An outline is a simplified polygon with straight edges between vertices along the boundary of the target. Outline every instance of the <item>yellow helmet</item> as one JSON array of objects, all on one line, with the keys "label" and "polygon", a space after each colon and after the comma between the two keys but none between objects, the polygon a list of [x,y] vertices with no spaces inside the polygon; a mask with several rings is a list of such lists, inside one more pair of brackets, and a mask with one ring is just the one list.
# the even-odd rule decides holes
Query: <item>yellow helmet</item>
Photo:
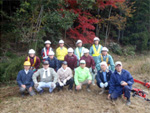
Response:
[{"label": "yellow helmet", "polygon": [[30,66],[32,64],[28,61],[25,61],[24,64],[24,66]]}]

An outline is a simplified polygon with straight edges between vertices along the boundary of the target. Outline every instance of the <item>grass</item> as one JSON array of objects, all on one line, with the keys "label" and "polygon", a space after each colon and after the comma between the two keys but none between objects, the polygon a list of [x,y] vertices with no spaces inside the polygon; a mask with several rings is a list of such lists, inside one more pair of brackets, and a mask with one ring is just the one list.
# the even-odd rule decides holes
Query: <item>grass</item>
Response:
[{"label": "grass", "polygon": [[[107,93],[100,95],[97,93],[101,90],[96,86],[92,86],[91,90],[93,91],[89,93],[85,90],[85,88],[80,92],[74,92],[76,91],[71,92],[67,91],[66,88],[61,92],[54,91],[52,94],[49,94],[47,90],[43,95],[37,95],[33,97],[27,96],[25,98],[21,98],[19,94],[19,91],[18,86],[14,85],[10,85],[12,86],[4,86],[0,88],[0,105],[1,113],[9,113],[7,112],[14,113],[23,113],[21,112],[27,113],[31,113],[35,112],[40,113],[42,112],[47,113],[78,113],[126,113],[124,112],[133,113],[149,113],[150,111],[150,103],[147,102],[140,98],[136,97],[131,97],[131,102],[132,102],[131,106],[127,106],[125,105],[125,101],[123,98],[119,99],[115,102],[112,102],[108,100],[106,100],[107,94]],[[126,69],[130,71],[134,78],[144,81],[145,80],[150,80],[150,55],[143,55],[124,57],[113,55],[115,59],[115,61],[119,60],[123,62],[123,66],[125,70]],[[135,87],[140,88],[144,90],[150,94],[150,90],[139,84],[136,83],[132,86]],[[147,98],[150,98],[149,94]]]}]

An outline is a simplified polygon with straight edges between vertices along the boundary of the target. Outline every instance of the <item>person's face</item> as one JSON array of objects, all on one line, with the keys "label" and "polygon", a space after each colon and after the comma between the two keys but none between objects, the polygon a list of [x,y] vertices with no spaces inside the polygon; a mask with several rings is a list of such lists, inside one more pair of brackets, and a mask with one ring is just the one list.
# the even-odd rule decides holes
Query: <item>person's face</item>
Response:
[{"label": "person's face", "polygon": [[46,48],[49,48],[50,46],[50,44],[46,44]]},{"label": "person's face", "polygon": [[68,55],[71,56],[73,55],[73,52],[69,52]]},{"label": "person's face", "polygon": [[78,43],[78,47],[82,47],[82,43],[80,43],[82,42]]},{"label": "person's face", "polygon": [[30,66],[24,66],[25,71],[26,70],[29,70],[30,68]]},{"label": "person's face", "polygon": [[105,56],[107,55],[107,51],[102,51],[102,55]]},{"label": "person's face", "polygon": [[67,65],[63,64],[62,65],[63,69],[66,69],[67,67]]},{"label": "person's face", "polygon": [[49,55],[49,58],[52,59],[54,58],[54,55]]},{"label": "person's face", "polygon": [[81,68],[84,68],[86,65],[87,64],[80,64]]},{"label": "person's face", "polygon": [[101,70],[105,72],[107,68],[107,66],[103,64],[101,66]]},{"label": "person's face", "polygon": [[89,53],[87,53],[83,54],[87,57],[89,56]]},{"label": "person's face", "polygon": [[62,43],[59,44],[61,48],[62,47],[65,45]]},{"label": "person's face", "polygon": [[49,65],[43,65],[44,70],[45,69],[48,69],[49,67]]},{"label": "person's face", "polygon": [[29,54],[30,57],[34,57],[36,55],[34,54]]},{"label": "person's face", "polygon": [[117,72],[121,72],[122,68],[122,66],[118,64],[115,68],[117,71]]},{"label": "person's face", "polygon": [[93,42],[96,44],[94,45],[98,45],[99,43],[99,41],[97,40]]}]

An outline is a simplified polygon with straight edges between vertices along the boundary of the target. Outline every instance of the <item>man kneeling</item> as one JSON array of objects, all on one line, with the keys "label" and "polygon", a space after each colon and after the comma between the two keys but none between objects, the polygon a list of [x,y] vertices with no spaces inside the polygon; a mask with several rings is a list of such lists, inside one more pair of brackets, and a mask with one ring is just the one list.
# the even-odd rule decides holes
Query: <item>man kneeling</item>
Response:
[{"label": "man kneeling", "polygon": [[24,96],[24,92],[27,90],[31,96],[35,95],[35,92],[34,92],[32,87],[34,86],[33,79],[32,81],[32,76],[34,72],[31,70],[29,70],[31,65],[32,64],[28,61],[25,61],[24,64],[24,70],[19,71],[17,78],[17,82],[20,88],[21,95]]},{"label": "man kneeling", "polygon": [[79,67],[75,69],[75,74],[74,78],[76,87],[76,90],[81,90],[83,84],[87,84],[87,91],[91,92],[90,91],[90,88],[92,77],[88,68],[84,66],[86,66],[86,64],[85,60],[81,60],[80,62],[80,66]]},{"label": "man kneeling", "polygon": [[113,99],[111,100],[115,100],[119,97],[124,93],[124,95],[127,99],[127,103],[125,104],[129,105],[131,104],[130,99],[130,94],[132,87],[132,86],[134,82],[133,78],[130,73],[126,70],[122,69],[122,63],[119,61],[115,63],[115,69],[116,69],[114,73],[112,75],[110,79],[110,83],[109,92],[108,98]]},{"label": "man kneeling", "polygon": [[104,92],[104,91],[109,89],[109,87],[110,83],[109,85],[110,78],[112,73],[111,70],[109,70],[106,62],[104,61],[100,63],[101,69],[102,70],[98,71],[96,78],[97,82],[97,86],[100,88],[102,88],[102,90],[99,94],[105,93]]},{"label": "man kneeling", "polygon": [[[49,88],[49,91],[50,93],[55,89],[58,76],[57,75],[57,74],[54,69],[49,67],[49,63],[48,61],[44,61],[43,64],[43,68],[39,69],[38,71],[34,73],[32,78],[34,82],[36,90],[41,94],[44,92],[43,88]],[[40,82],[37,81],[37,77],[40,76]]]},{"label": "man kneeling", "polygon": [[72,90],[74,81],[73,78],[72,72],[71,68],[67,66],[67,62],[65,60],[62,64],[62,67],[57,71],[58,77],[58,89],[61,90],[63,89],[63,86],[69,85],[68,90]]}]

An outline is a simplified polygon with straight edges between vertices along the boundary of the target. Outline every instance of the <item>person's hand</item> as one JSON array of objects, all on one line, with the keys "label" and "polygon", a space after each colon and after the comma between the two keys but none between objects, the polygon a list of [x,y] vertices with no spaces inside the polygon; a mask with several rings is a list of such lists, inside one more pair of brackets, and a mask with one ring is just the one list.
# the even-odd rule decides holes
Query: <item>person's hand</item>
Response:
[{"label": "person's hand", "polygon": [[21,85],[21,87],[26,88],[26,86],[25,85]]},{"label": "person's hand", "polygon": [[29,90],[30,93],[32,91],[32,87],[30,87]]},{"label": "person's hand", "polygon": [[93,82],[90,80],[89,79],[88,84],[91,84]]},{"label": "person's hand", "polygon": [[63,82],[64,85],[66,85],[66,80],[67,82],[66,78]]},{"label": "person's hand", "polygon": [[92,68],[92,73],[95,74],[95,70],[93,69]]},{"label": "person's hand", "polygon": [[60,86],[64,86],[64,85],[61,81],[59,84]]},{"label": "person's hand", "polygon": [[100,85],[101,88],[104,88],[105,86],[105,84],[101,82]]},{"label": "person's hand", "polygon": [[107,87],[108,86],[108,82],[105,82],[104,86]]},{"label": "person's hand", "polygon": [[76,87],[77,90],[80,90],[81,88],[80,84],[79,86],[78,84]]},{"label": "person's hand", "polygon": [[107,99],[110,99],[111,94],[108,94]]},{"label": "person's hand", "polygon": [[123,86],[127,86],[128,85],[125,81],[121,81],[121,85]]}]

